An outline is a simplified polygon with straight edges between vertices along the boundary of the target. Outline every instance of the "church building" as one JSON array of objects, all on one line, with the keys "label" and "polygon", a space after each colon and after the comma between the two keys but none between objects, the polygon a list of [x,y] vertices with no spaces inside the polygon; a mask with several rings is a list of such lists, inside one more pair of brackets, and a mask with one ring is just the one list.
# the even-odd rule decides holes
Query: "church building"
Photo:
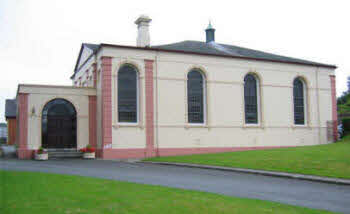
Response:
[{"label": "church building", "polygon": [[96,148],[97,157],[105,159],[134,158],[223,152],[325,144],[337,141],[337,124],[335,72],[336,66],[272,54],[238,46],[218,43],[215,39],[215,30],[210,23],[205,32],[207,41],[185,41],[163,45],[151,45],[149,29],[151,20],[148,16],[142,15],[135,21],[138,31],[136,46],[130,46],[100,43],[96,44],[83,43],[71,78],[72,86],[19,84],[17,95],[17,133],[16,140],[19,158],[28,159],[33,157],[33,152],[41,147],[56,151],[77,151],[89,144]]}]

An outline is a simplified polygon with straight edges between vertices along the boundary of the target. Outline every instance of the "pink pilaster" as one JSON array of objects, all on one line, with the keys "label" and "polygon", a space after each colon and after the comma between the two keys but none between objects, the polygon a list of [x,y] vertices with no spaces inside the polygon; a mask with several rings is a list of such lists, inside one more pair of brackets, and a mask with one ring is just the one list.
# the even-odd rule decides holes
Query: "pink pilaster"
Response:
[{"label": "pink pilaster", "polygon": [[102,75],[102,148],[101,155],[103,159],[104,157],[104,152],[107,150],[112,148],[112,58],[110,57],[103,57],[101,58],[102,64],[101,62],[102,71],[101,69]]},{"label": "pink pilaster", "polygon": [[338,125],[337,120],[338,120],[337,115],[337,109],[336,92],[336,79],[335,75],[330,75],[331,87],[332,106],[332,113],[333,131],[333,138],[334,142],[337,141],[338,138],[337,123]]},{"label": "pink pilaster", "polygon": [[18,96],[18,119],[19,123],[18,150],[18,158],[21,159],[31,159],[33,154],[33,152],[32,151],[28,149],[27,137],[28,135],[28,94],[24,93],[19,93]]},{"label": "pink pilaster", "polygon": [[96,96],[89,96],[89,143],[92,147],[96,148],[97,144],[97,108],[96,104],[97,104],[96,100]]},{"label": "pink pilaster", "polygon": [[146,122],[146,151],[145,153],[146,157],[151,157],[155,155],[154,140],[154,94],[153,67],[153,60],[145,60],[145,95],[146,119],[145,124]]}]

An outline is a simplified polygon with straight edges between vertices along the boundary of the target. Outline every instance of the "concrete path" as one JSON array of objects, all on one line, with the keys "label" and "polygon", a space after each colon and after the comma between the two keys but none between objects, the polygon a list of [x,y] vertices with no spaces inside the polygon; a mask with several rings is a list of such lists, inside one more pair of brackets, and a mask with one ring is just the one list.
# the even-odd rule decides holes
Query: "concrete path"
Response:
[{"label": "concrete path", "polygon": [[350,213],[350,186],[331,184],[300,180],[259,175],[234,172],[209,169],[205,169],[137,163],[130,163],[114,161],[100,160],[51,160],[42,162],[23,160],[0,160],[0,169],[27,171],[35,171],[78,175],[110,179],[140,183],[166,186],[187,189],[196,190],[246,198],[253,198],[274,201],[294,205],[346,213]]}]

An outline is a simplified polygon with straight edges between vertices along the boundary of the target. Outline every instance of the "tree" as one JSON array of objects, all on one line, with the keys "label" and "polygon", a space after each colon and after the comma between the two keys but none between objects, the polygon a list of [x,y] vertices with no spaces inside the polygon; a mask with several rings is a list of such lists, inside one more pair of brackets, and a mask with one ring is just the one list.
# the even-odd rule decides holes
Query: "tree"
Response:
[{"label": "tree", "polygon": [[341,114],[350,114],[350,76],[348,76],[347,79],[347,90],[343,92],[343,94],[337,99],[338,113]]}]

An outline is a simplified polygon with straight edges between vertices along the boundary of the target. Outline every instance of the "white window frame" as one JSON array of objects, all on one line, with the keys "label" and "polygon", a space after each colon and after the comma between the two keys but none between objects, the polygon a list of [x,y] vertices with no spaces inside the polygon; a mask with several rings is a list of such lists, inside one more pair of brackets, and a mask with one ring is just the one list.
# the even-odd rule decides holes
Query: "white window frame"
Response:
[{"label": "white window frame", "polygon": [[187,101],[187,107],[186,111],[188,116],[189,115],[188,108],[188,75],[189,73],[194,71],[199,72],[202,77],[203,81],[203,119],[203,123],[193,123],[189,122],[189,118],[187,115],[187,120],[186,123],[190,126],[198,127],[202,127],[207,125],[207,80],[206,76],[202,70],[198,68],[192,68],[187,74],[186,79],[186,88],[187,92],[186,97],[187,95],[186,103]]},{"label": "white window frame", "polygon": [[[306,127],[308,124],[308,113],[307,115],[308,110],[308,106],[307,97],[308,97],[307,92],[307,85],[304,79],[300,77],[296,77],[293,81],[292,94],[292,101],[293,105],[292,106],[293,116],[292,120],[293,124],[293,126],[298,127]],[[303,86],[303,96],[304,114],[304,124],[296,124],[295,121],[295,114],[294,107],[295,109],[294,96],[294,82],[297,78],[298,79],[302,82]]]},{"label": "white window frame", "polygon": [[[123,126],[138,126],[140,122],[140,85],[139,81],[140,81],[139,75],[140,75],[139,71],[134,65],[126,63],[127,64],[124,64],[118,69],[116,81],[117,87],[116,93],[117,99],[117,107],[116,105],[117,111],[117,124]],[[118,94],[119,88],[118,81],[120,69],[124,66],[130,66],[134,68],[136,72],[136,90],[137,94],[136,101],[136,122],[120,122],[119,119],[119,99]]]},{"label": "white window frame", "polygon": [[[249,73],[245,75],[243,79],[243,110],[244,112],[243,116],[244,126],[247,127],[257,127],[261,126],[261,107],[260,84],[260,78],[254,73]],[[256,123],[246,123],[246,119],[245,102],[245,84],[244,80],[247,75],[253,75],[256,81],[257,95],[257,118],[258,122]]]}]

